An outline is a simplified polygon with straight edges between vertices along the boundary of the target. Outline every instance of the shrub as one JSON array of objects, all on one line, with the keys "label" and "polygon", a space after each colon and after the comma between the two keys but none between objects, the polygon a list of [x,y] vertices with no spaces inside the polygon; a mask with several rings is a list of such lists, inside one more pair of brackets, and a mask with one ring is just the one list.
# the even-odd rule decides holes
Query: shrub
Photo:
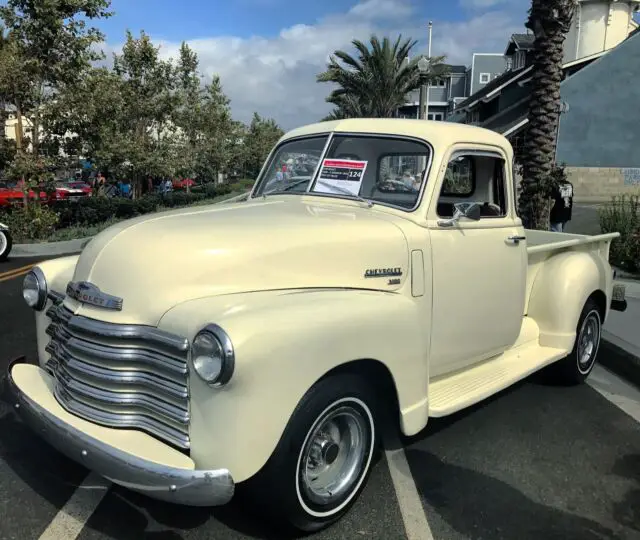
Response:
[{"label": "shrub", "polygon": [[13,235],[16,240],[40,240],[47,239],[55,229],[59,221],[59,217],[57,213],[45,206],[38,204],[30,204],[25,207],[14,208],[12,212],[6,214],[3,218],[11,230]]},{"label": "shrub", "polygon": [[602,207],[599,212],[600,227],[603,233],[619,232],[621,237],[611,242],[610,259],[611,263],[623,269],[633,272],[640,270],[640,196],[634,195],[623,195],[619,197],[613,197],[611,201]]}]

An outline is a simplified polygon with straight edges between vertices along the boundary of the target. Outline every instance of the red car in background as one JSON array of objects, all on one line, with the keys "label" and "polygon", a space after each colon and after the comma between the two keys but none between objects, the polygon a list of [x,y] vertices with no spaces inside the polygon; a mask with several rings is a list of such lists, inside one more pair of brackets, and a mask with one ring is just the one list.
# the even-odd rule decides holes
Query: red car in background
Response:
[{"label": "red car in background", "polygon": [[92,196],[92,189],[86,182],[75,180],[69,180],[71,181],[57,182],[55,185],[55,193],[51,194],[49,198],[49,202],[64,200],[74,201],[88,196]]},{"label": "red car in background", "polygon": [[[17,187],[16,183],[0,183],[0,208],[4,208],[16,205],[22,205],[24,196],[22,190]],[[33,200],[39,197],[40,201],[46,203],[48,199],[47,195],[44,191],[40,191],[38,195],[31,189],[28,194],[29,199]]]},{"label": "red car in background", "polygon": [[174,179],[172,182],[173,189],[185,189],[188,187],[193,187],[195,184],[194,180],[188,178],[186,179]]}]

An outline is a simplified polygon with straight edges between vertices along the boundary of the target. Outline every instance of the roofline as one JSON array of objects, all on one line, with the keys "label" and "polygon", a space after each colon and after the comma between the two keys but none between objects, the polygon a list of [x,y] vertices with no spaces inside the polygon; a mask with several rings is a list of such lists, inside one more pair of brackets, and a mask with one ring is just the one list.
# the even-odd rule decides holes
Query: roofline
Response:
[{"label": "roofline", "polygon": [[607,50],[601,51],[597,53],[574,60],[565,64],[563,64],[562,69],[564,69],[575,66],[590,60],[594,60],[602,56],[613,49],[609,49]]},{"label": "roofline", "polygon": [[474,106],[481,101],[485,101],[497,92],[501,90],[533,69],[533,65],[526,68],[521,70],[518,74],[508,80],[504,83],[487,94],[483,96],[478,98],[462,109],[464,110],[468,109]]},{"label": "roofline", "polygon": [[529,118],[527,117],[520,122],[514,126],[513,126],[503,133],[501,134],[505,137],[513,133],[522,127],[529,123]]}]

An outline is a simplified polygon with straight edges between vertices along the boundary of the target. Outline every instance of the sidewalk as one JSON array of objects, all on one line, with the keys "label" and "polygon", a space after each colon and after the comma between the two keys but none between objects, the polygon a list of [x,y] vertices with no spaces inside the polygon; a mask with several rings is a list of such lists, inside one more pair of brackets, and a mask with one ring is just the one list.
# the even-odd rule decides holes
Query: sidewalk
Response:
[{"label": "sidewalk", "polygon": [[602,337],[603,341],[599,356],[599,360],[601,364],[629,380],[640,387],[640,282],[628,280],[617,280],[616,283],[622,283],[626,285],[626,297],[628,306],[625,312],[611,311],[603,329]]}]

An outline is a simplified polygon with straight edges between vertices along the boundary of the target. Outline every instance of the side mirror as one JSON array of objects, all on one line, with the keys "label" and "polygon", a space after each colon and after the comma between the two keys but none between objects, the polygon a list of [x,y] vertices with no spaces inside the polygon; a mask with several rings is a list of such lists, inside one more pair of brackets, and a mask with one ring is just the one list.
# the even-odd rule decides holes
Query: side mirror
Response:
[{"label": "side mirror", "polygon": [[438,221],[438,225],[442,227],[451,227],[463,217],[475,221],[479,221],[481,217],[481,208],[479,204],[474,202],[465,202],[463,203],[455,203],[454,206],[455,211],[454,216],[450,219]]},{"label": "side mirror", "polygon": [[457,203],[453,205],[457,213],[460,212],[461,216],[471,220],[476,221],[480,220],[481,216],[481,206],[477,203]]}]

